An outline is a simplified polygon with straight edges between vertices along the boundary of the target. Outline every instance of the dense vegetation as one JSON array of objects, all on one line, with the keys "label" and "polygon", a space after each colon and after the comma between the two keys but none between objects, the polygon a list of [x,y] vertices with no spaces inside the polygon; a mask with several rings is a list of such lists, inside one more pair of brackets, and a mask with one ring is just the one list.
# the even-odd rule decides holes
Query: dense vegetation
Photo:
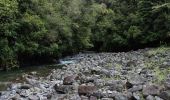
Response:
[{"label": "dense vegetation", "polygon": [[0,0],[0,69],[9,69],[13,67],[18,67],[21,63],[25,61],[36,60],[42,58],[47,58],[44,60],[49,60],[53,58],[59,57],[65,54],[76,52],[81,51],[79,50],[94,49],[100,51],[111,51],[123,48],[137,48],[141,46],[153,44],[157,45],[161,42],[168,43],[168,39],[170,39],[170,0]]}]

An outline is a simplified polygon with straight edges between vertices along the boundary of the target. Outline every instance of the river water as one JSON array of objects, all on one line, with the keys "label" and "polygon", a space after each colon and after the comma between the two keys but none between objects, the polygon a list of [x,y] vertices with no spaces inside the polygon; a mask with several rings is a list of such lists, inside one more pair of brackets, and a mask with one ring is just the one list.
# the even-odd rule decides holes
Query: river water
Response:
[{"label": "river water", "polygon": [[5,90],[6,90],[9,84],[12,83],[23,82],[24,80],[22,79],[22,75],[27,74],[34,72],[36,72],[38,76],[43,76],[41,77],[48,75],[52,69],[55,69],[62,68],[62,65],[54,64],[52,65],[47,65],[37,66],[33,66],[21,68],[15,69],[8,71],[0,71],[0,91]]}]

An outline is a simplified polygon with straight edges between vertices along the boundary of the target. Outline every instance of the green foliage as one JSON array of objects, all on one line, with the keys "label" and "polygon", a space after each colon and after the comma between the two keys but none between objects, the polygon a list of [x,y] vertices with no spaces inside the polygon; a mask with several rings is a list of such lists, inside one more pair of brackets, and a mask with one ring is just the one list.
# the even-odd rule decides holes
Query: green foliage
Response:
[{"label": "green foliage", "polygon": [[118,50],[122,48],[136,48],[142,45],[146,45],[154,43],[167,42],[166,40],[170,39],[170,10],[169,1],[165,0],[158,1],[148,0],[1,0],[0,3],[0,68],[5,69],[9,69],[17,66],[21,63],[28,58],[32,58],[39,57],[38,59],[48,58],[54,58],[59,57],[66,54],[79,52],[79,51],[93,48],[98,51],[112,51],[116,49]]}]

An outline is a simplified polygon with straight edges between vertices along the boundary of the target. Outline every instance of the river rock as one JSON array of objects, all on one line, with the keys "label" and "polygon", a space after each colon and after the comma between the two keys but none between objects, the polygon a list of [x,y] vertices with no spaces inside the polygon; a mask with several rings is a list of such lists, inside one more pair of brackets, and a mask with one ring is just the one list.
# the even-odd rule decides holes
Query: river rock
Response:
[{"label": "river rock", "polygon": [[161,98],[165,100],[170,100],[170,90],[166,91],[163,91],[160,95]]},{"label": "river rock", "polygon": [[115,100],[129,100],[127,99],[129,98],[124,95],[120,93],[119,94],[115,96]]},{"label": "river rock", "polygon": [[90,96],[89,100],[97,100],[97,97],[93,96]]},{"label": "river rock", "polygon": [[18,94],[15,95],[15,96],[10,99],[15,100],[19,100],[20,99],[20,95]]},{"label": "river rock", "polygon": [[149,95],[146,97],[146,100],[155,100],[155,98],[153,96]]},{"label": "river rock", "polygon": [[113,98],[103,98],[100,100],[113,100]]},{"label": "river rock", "polygon": [[60,86],[56,85],[55,84],[54,88],[57,93],[62,94],[70,93],[74,93],[75,89],[76,88],[72,85],[58,85]]},{"label": "river rock", "polygon": [[170,90],[170,78],[166,79],[166,80],[164,84],[166,89]]},{"label": "river rock", "polygon": [[92,94],[98,89],[94,86],[90,86],[84,85],[80,85],[78,88],[78,93],[81,94]]},{"label": "river rock", "polygon": [[170,66],[170,61],[167,61],[163,62],[163,64],[159,67],[162,68],[169,68]]},{"label": "river rock", "polygon": [[143,91],[142,91],[144,96],[152,95],[156,96],[160,94],[160,90],[159,86],[155,85],[147,85],[143,87]]},{"label": "river rock", "polygon": [[72,85],[72,83],[76,80],[74,79],[78,76],[74,75],[70,75],[72,76],[68,76],[64,78],[63,83],[65,85]]},{"label": "river rock", "polygon": [[82,94],[81,99],[82,100],[88,100],[90,99],[86,96],[83,96]]},{"label": "river rock", "polygon": [[155,100],[163,100],[163,99],[157,96],[155,96]]},{"label": "river rock", "polygon": [[141,98],[140,99],[140,94],[138,93],[133,93],[133,98],[136,100],[140,100]]},{"label": "river rock", "polygon": [[144,88],[143,87],[142,85],[137,85],[139,86],[134,86],[131,88],[127,90],[130,92],[135,92],[140,91]]},{"label": "river rock", "polygon": [[22,84],[20,87],[20,89],[30,89],[31,87],[31,85],[27,84]]},{"label": "river rock", "polygon": [[81,100],[80,96],[77,94],[73,94],[68,96],[69,100]]},{"label": "river rock", "polygon": [[129,83],[131,83],[133,85],[141,85],[145,83],[146,79],[144,77],[137,74],[135,74],[133,73],[132,75],[128,76]]},{"label": "river rock", "polygon": [[39,100],[39,97],[35,95],[29,95],[28,98],[30,100]]}]

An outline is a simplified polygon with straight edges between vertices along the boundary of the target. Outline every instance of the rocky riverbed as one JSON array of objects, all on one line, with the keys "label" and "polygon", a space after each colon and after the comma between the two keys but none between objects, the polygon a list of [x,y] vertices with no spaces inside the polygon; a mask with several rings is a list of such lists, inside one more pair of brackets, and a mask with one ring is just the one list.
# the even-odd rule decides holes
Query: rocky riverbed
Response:
[{"label": "rocky riverbed", "polygon": [[170,100],[170,48],[159,48],[157,49],[144,49],[136,51],[125,52],[117,53],[91,53],[79,54],[72,57],[72,59],[77,58],[74,63],[70,63],[66,64],[60,69],[54,69],[45,77],[40,77],[36,75],[36,71],[31,73],[22,75],[22,77],[25,81],[22,83],[14,83],[10,84],[7,90],[0,92],[0,100]]}]

